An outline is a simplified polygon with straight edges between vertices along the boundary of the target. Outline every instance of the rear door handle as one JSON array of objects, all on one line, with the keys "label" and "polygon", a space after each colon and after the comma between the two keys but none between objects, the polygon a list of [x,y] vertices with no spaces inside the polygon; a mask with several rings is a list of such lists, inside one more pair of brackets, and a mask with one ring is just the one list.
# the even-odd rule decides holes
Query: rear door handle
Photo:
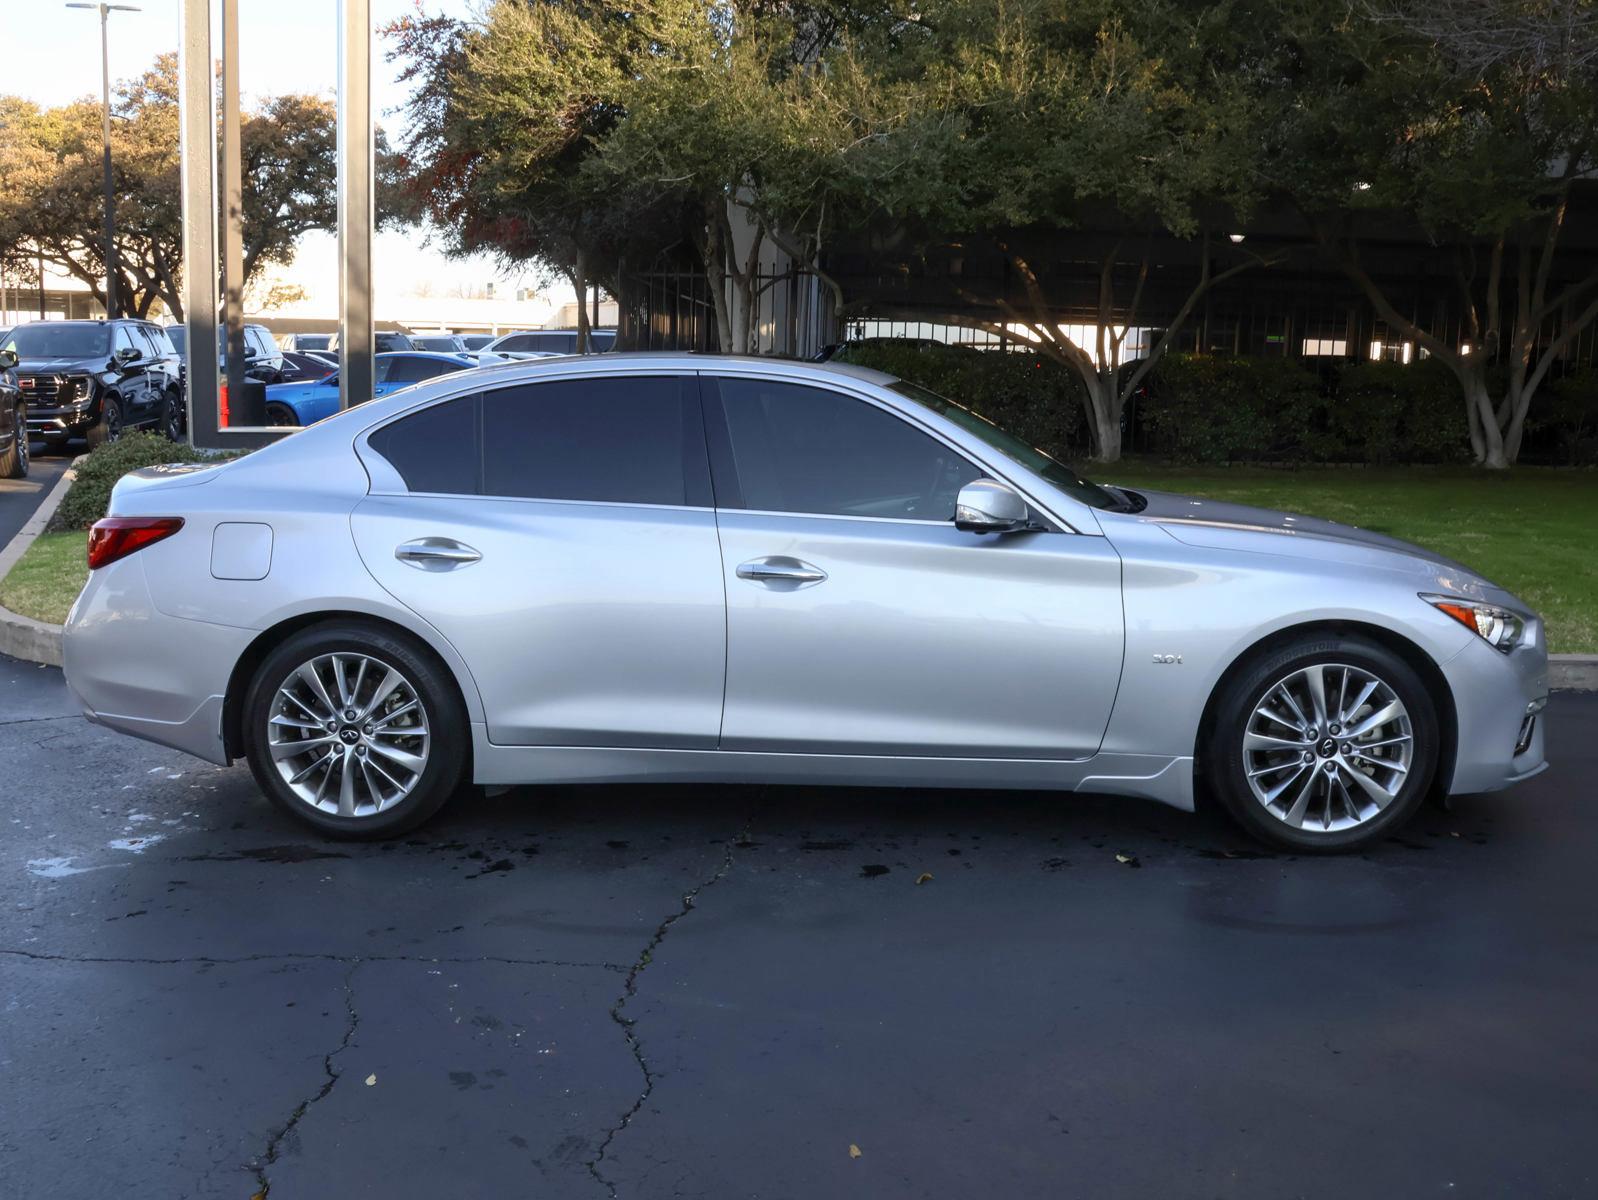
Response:
[{"label": "rear door handle", "polygon": [[764,583],[785,583],[797,585],[804,585],[822,582],[828,578],[827,573],[813,565],[788,556],[769,556],[748,561],[739,565],[736,569],[737,576],[742,579]]},{"label": "rear door handle", "polygon": [[418,569],[433,571],[445,571],[472,564],[480,560],[482,556],[477,550],[453,539],[441,537],[427,537],[403,543],[395,549],[395,558]]}]

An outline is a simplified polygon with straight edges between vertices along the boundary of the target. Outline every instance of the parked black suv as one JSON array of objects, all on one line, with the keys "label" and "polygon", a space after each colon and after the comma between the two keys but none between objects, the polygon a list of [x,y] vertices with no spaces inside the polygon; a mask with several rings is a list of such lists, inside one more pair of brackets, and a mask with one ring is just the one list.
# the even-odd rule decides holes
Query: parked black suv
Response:
[{"label": "parked black suv", "polygon": [[[18,359],[10,350],[0,350],[0,478],[22,478],[28,474],[28,440],[26,424],[27,407],[21,397],[16,375],[13,370]],[[5,335],[0,332],[0,341]]]},{"label": "parked black suv", "polygon": [[145,320],[38,321],[13,328],[0,347],[18,355],[17,375],[20,394],[27,407],[27,428],[57,451],[72,437],[85,437],[91,446],[118,439],[125,430],[140,427],[156,429],[175,439],[182,435],[184,412],[180,359],[162,328]]},{"label": "parked black suv", "polygon": [[[245,372],[249,379],[269,384],[282,382],[294,376],[284,370],[285,362],[283,354],[269,329],[257,324],[245,324],[243,328],[245,355]],[[166,332],[180,357],[186,357],[186,326],[175,324],[164,327]],[[225,353],[219,349],[219,369],[225,376],[226,366]],[[219,348],[225,338],[225,330],[218,329]]]}]

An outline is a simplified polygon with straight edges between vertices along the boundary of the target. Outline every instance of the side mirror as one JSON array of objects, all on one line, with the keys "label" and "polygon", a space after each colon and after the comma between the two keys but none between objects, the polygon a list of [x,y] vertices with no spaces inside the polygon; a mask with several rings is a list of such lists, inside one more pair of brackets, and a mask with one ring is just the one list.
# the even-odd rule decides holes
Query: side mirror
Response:
[{"label": "side mirror", "polygon": [[140,353],[135,347],[125,346],[117,349],[114,354],[114,358],[116,362],[124,364],[135,362],[140,358]]},{"label": "side mirror", "polygon": [[17,366],[19,361],[18,356],[15,351],[8,349],[0,350],[0,371],[9,370]]},{"label": "side mirror", "polygon": [[982,533],[1003,533],[1024,530],[1032,527],[1027,507],[1022,497],[1004,483],[989,479],[979,479],[966,484],[958,494],[954,521],[956,528],[964,531]]}]

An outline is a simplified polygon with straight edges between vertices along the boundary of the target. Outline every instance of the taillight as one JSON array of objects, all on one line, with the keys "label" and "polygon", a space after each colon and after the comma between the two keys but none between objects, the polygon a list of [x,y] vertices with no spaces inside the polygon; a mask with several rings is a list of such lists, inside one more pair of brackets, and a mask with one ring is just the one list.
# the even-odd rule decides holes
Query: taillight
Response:
[{"label": "taillight", "polygon": [[87,548],[88,565],[91,570],[108,565],[179,531],[185,525],[182,517],[109,517],[96,522],[90,530]]}]

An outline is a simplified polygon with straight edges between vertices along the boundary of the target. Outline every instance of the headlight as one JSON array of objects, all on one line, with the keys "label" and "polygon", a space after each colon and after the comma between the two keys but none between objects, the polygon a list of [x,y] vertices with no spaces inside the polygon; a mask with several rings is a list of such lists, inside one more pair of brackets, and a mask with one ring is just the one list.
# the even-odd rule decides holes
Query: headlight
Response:
[{"label": "headlight", "polygon": [[1508,653],[1521,643],[1525,630],[1525,622],[1518,614],[1499,606],[1465,601],[1453,597],[1422,594],[1421,598],[1473,631],[1498,650]]},{"label": "headlight", "polygon": [[62,397],[72,402],[81,402],[89,399],[92,389],[92,379],[87,376],[67,376],[64,382]]}]

